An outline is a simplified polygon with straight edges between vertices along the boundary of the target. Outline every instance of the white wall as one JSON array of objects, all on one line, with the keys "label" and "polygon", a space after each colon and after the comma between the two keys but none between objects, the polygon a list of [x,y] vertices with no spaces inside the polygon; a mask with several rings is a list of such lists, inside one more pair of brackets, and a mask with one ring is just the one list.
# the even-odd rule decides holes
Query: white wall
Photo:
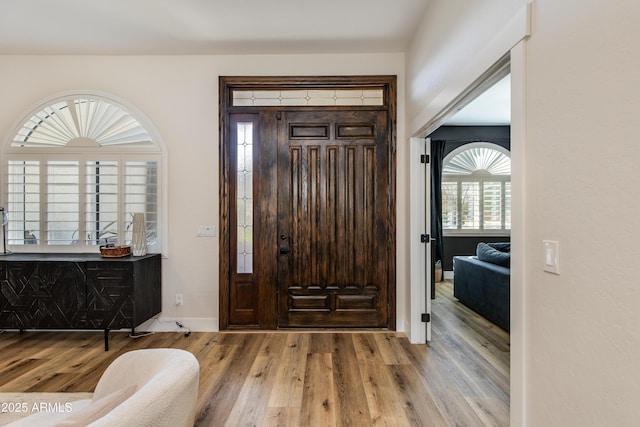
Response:
[{"label": "white wall", "polygon": [[[637,19],[640,9],[638,2],[585,0],[578,3],[538,0],[534,13],[534,33],[528,45],[528,183],[528,249],[531,254],[528,297],[529,327],[528,360],[529,417],[532,425],[631,426],[640,424],[640,316],[639,241],[638,214],[640,210],[638,160],[640,156],[637,120],[640,110],[640,87],[638,83],[640,26]],[[542,239],[560,240],[561,249],[561,276],[542,273]]]},{"label": "white wall", "polygon": [[[640,86],[638,82],[640,26],[636,25],[640,7],[635,1],[580,1],[536,0],[533,7],[532,34],[524,49],[524,71],[526,75],[524,168],[525,178],[523,242],[525,257],[521,261],[526,283],[524,352],[526,361],[522,399],[525,409],[523,419],[512,417],[512,425],[543,426],[636,426],[640,419],[640,368],[640,297],[638,227],[640,200],[636,195],[640,180],[637,166],[640,155],[636,117],[640,112]],[[433,0],[428,9],[437,13],[438,20],[426,21],[407,55],[407,134],[412,134],[459,92],[461,82],[471,82],[462,67],[479,64],[503,27],[523,1],[489,0],[481,2]],[[559,240],[561,255],[560,276],[542,272],[542,239]],[[512,401],[512,411],[520,404]]]},{"label": "white wall", "polygon": [[[163,262],[163,318],[179,318],[193,330],[218,330],[218,258],[218,238],[196,238],[196,226],[212,224],[218,227],[219,198],[218,113],[218,75],[334,75],[381,74],[398,76],[398,165],[406,158],[404,123],[404,54],[343,55],[156,56],[0,56],[0,135],[4,143],[11,135],[15,122],[43,99],[58,93],[74,90],[89,90],[110,93],[132,104],[144,113],[156,127],[165,143],[169,152],[168,187],[169,220],[168,257]],[[397,323],[399,330],[405,325],[406,267],[403,254],[407,238],[404,229],[403,212],[398,208],[398,296]],[[405,204],[406,178],[401,173],[397,183],[399,207]],[[184,293],[184,305],[176,309],[173,303],[175,293]],[[172,323],[151,325],[154,329],[173,328]]]}]

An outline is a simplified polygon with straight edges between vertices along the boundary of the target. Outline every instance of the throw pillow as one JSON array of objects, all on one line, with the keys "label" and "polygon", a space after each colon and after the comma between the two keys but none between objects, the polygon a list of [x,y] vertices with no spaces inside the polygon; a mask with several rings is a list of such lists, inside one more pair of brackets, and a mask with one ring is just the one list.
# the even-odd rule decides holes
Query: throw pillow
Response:
[{"label": "throw pillow", "polygon": [[510,268],[510,252],[502,252],[496,249],[485,243],[482,242],[477,245],[477,249],[476,254],[479,260],[502,266]]},{"label": "throw pillow", "polygon": [[497,242],[495,243],[487,243],[489,246],[499,251],[504,252],[510,252],[510,242]]}]

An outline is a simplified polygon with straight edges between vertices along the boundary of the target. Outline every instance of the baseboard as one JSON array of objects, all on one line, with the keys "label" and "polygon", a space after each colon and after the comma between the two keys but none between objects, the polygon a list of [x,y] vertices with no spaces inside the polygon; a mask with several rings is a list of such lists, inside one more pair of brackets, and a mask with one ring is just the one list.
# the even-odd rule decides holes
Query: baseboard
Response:
[{"label": "baseboard", "polygon": [[443,271],[443,278],[447,280],[453,280],[454,276],[454,272],[452,271]]},{"label": "baseboard", "polygon": [[[173,318],[160,316],[157,318],[153,318],[137,327],[135,330],[153,332],[179,332],[187,329],[192,332],[219,332],[219,318]],[[181,327],[176,322],[180,323]]]}]

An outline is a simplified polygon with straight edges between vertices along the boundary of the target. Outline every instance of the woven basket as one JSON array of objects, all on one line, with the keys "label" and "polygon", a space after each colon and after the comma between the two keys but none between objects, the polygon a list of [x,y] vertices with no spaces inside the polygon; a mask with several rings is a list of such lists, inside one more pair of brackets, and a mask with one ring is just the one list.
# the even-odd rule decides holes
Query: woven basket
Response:
[{"label": "woven basket", "polygon": [[121,245],[119,246],[100,246],[100,252],[102,257],[122,257],[127,256],[131,254],[131,247],[128,245]]}]

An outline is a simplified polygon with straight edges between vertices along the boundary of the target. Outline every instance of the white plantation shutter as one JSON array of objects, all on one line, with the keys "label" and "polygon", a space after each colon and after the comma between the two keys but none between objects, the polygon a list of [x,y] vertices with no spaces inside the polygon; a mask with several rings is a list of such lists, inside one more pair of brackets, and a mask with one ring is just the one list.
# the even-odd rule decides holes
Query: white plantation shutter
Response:
[{"label": "white plantation shutter", "polygon": [[101,245],[118,242],[119,188],[118,184],[119,170],[117,161],[87,161],[85,175],[85,232],[87,245]]},{"label": "white plantation shutter", "polygon": [[453,182],[443,181],[442,184],[442,225],[444,230],[451,229],[457,229],[458,227],[459,216],[458,205],[458,183],[454,181]]},{"label": "white plantation shutter", "polygon": [[483,181],[483,229],[499,229],[503,228],[502,220],[504,215],[503,206],[503,196],[504,192],[503,183],[499,182],[491,182]]},{"label": "white plantation shutter", "polygon": [[135,144],[139,146],[153,146],[151,139],[148,133],[140,123],[122,108],[109,101],[95,97],[71,97],[53,103],[36,112],[20,127],[13,140],[12,146],[38,147],[66,146],[71,142],[86,143],[90,141],[99,146],[108,146],[124,144]]},{"label": "white plantation shutter", "polygon": [[145,213],[149,251],[154,252],[162,251],[160,231],[162,227],[161,196],[162,153],[160,147],[141,123],[123,106],[109,99],[91,95],[63,97],[43,105],[27,116],[11,140],[4,147],[7,169],[6,200],[1,200],[9,215],[8,242],[9,246],[20,247],[19,251],[97,251],[97,247],[106,243],[128,244],[131,240],[131,223],[134,212]]},{"label": "white plantation shutter", "polygon": [[41,216],[40,207],[40,160],[8,160],[7,187],[7,212],[10,212],[8,226],[8,245],[37,244],[40,238],[40,220]]},{"label": "white plantation shutter", "polygon": [[127,228],[125,240],[130,243],[132,236],[132,229],[131,225],[134,213],[140,212],[145,214],[145,225],[147,233],[147,246],[157,245],[158,231],[158,161],[127,161],[125,171],[125,208]]},{"label": "white plantation shutter", "polygon": [[443,163],[442,206],[443,230],[450,232],[485,232],[495,234],[496,231],[505,231],[511,229],[510,172],[511,165],[508,151],[494,144],[481,142],[468,144],[456,149],[445,158]]},{"label": "white plantation shutter", "polygon": [[460,228],[465,229],[476,229],[480,228],[480,186],[478,182],[461,182],[460,213]]},{"label": "white plantation shutter", "polygon": [[47,245],[67,245],[78,244],[80,239],[79,220],[79,204],[80,196],[79,165],[78,161],[55,160],[47,162],[46,178],[47,182],[46,191],[47,196],[46,213]]}]

